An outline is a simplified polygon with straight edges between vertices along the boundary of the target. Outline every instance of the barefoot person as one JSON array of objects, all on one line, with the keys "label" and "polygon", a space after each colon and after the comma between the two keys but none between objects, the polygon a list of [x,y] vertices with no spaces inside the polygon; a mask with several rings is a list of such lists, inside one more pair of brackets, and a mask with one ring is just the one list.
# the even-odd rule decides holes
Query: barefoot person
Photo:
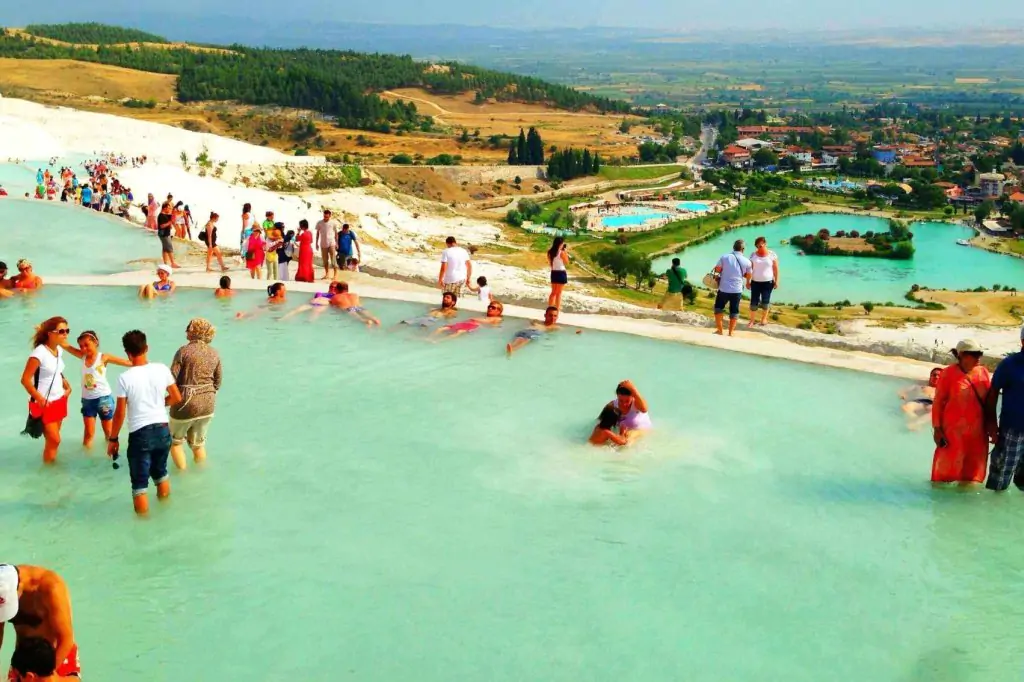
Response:
[{"label": "barefoot person", "polygon": [[621,446],[628,444],[629,441],[625,435],[615,432],[619,425],[619,421],[621,416],[617,409],[611,405],[607,405],[602,410],[598,418],[598,422],[595,426],[588,441],[591,445],[600,446],[610,443]]},{"label": "barefoot person", "polygon": [[463,287],[469,285],[472,273],[472,263],[469,252],[457,244],[455,237],[449,236],[446,240],[446,247],[441,254],[441,263],[438,276],[438,286],[444,293],[452,293],[461,298]]},{"label": "barefoot person", "polygon": [[119,434],[126,420],[129,432],[127,452],[135,513],[142,515],[148,513],[149,505],[147,492],[150,478],[156,484],[158,498],[165,499],[171,494],[167,462],[171,445],[171,437],[168,425],[167,407],[172,407],[181,402],[181,394],[167,365],[148,362],[148,345],[146,336],[142,331],[134,330],[125,334],[121,340],[132,367],[119,376],[115,414],[108,443],[108,455],[117,457],[119,446]]},{"label": "barefoot person", "polygon": [[569,262],[568,248],[563,237],[554,238],[551,248],[547,252],[550,270],[551,290],[548,301],[549,306],[561,310],[561,299],[563,290],[568,281],[567,272],[567,266]]},{"label": "barefoot person", "polygon": [[[758,324],[765,327],[769,312],[772,292],[779,287],[779,272],[778,257],[776,253],[768,248],[766,238],[762,236],[755,239],[755,251],[750,258],[751,266],[751,277],[747,284],[751,294],[749,327]],[[761,310],[760,321],[756,321],[756,312]]]},{"label": "barefoot person", "polygon": [[219,281],[219,287],[214,291],[215,298],[229,298],[234,296],[234,291],[231,287],[232,282],[230,277],[224,274]]},{"label": "barefoot person", "polygon": [[[1011,481],[1019,490],[1024,490],[1024,327],[1020,331],[1021,351],[1007,355],[998,365],[992,378],[991,389],[986,399],[986,420],[990,438],[995,445],[991,455],[991,463],[986,488],[998,491],[1007,490]],[[1002,399],[1000,412],[998,416],[996,411],[1000,395]]]},{"label": "barefoot person", "polygon": [[91,447],[95,433],[96,419],[99,418],[105,438],[109,438],[111,422],[113,418],[115,406],[107,376],[107,364],[130,367],[131,363],[124,359],[99,352],[99,340],[96,332],[88,330],[81,333],[77,339],[79,348],[64,344],[62,349],[82,361],[82,386],[81,409],[84,427],[83,444],[85,448]]},{"label": "barefoot person", "polygon": [[935,389],[943,368],[936,367],[931,370],[927,384],[913,386],[900,392],[899,396],[904,402],[901,409],[906,415],[909,429],[916,430],[929,421],[935,396]]},{"label": "barefoot person", "polygon": [[44,437],[43,461],[49,465],[56,461],[61,441],[61,426],[68,413],[68,399],[73,389],[63,374],[65,367],[62,348],[70,332],[66,319],[62,317],[51,317],[36,328],[32,343],[34,348],[27,361],[20,381],[29,396],[29,418],[36,421],[32,428],[27,424],[25,433],[35,438]]},{"label": "barefoot person", "polygon": [[935,447],[931,479],[933,483],[980,483],[985,480],[988,455],[988,434],[985,422],[985,402],[991,383],[990,373],[980,362],[984,350],[974,339],[965,339],[951,352],[957,361],[944,369],[938,379],[932,412],[933,436]]},{"label": "barefoot person", "polygon": [[653,427],[648,412],[648,404],[630,380],[624,380],[617,385],[616,392],[616,399],[607,405],[619,411],[620,416],[618,424],[621,434],[628,436],[630,432],[638,432],[648,430]]},{"label": "barefoot person", "polygon": [[211,266],[211,262],[214,256],[217,260],[222,272],[227,272],[228,268],[225,265],[220,247],[218,245],[217,223],[220,215],[215,212],[211,212],[209,220],[199,237],[205,243],[207,248],[206,259],[206,272],[212,272]]},{"label": "barefoot person", "polygon": [[166,296],[171,294],[176,290],[176,285],[170,278],[172,271],[171,267],[165,264],[162,264],[157,267],[157,281],[152,283],[141,286],[139,290],[139,298],[152,299],[161,296]]},{"label": "barefoot person", "polygon": [[403,320],[399,323],[406,325],[417,327],[431,327],[437,324],[443,319],[455,317],[458,313],[457,305],[458,297],[455,293],[445,292],[442,296],[441,306],[423,315]]},{"label": "barefoot person", "polygon": [[727,305],[729,309],[729,323],[728,330],[729,336],[733,336],[739,315],[742,292],[745,286],[750,280],[752,272],[751,262],[743,254],[745,247],[744,240],[735,240],[732,253],[723,255],[713,270],[721,274],[719,288],[714,305],[714,313],[716,325],[716,334],[723,335],[723,321]]},{"label": "barefoot person", "polygon": [[[53,648],[53,661],[60,663],[54,667],[58,679],[81,677],[81,670],[72,622],[72,610],[69,592],[64,580],[54,572],[38,566],[0,564],[0,646],[2,646],[6,623],[12,624],[16,635],[15,654],[29,639],[40,638]],[[12,660],[8,678],[9,682],[18,682],[32,680],[27,675],[34,672],[18,667],[22,657],[16,656]]]},{"label": "barefoot person", "polygon": [[477,330],[483,325],[499,325],[503,320],[503,304],[499,301],[493,300],[488,304],[485,317],[481,318],[473,318],[446,325],[434,331],[430,338],[434,338],[443,335],[449,340]]},{"label": "barefoot person", "polygon": [[515,334],[512,341],[506,345],[506,351],[509,356],[530,342],[539,338],[545,334],[555,331],[560,328],[557,324],[559,313],[558,309],[550,305],[546,310],[542,322],[535,321],[531,323],[530,327],[519,331]]},{"label": "barefoot person", "polygon": [[317,222],[315,226],[315,233],[316,247],[322,258],[322,263],[325,272],[323,280],[331,279],[330,273],[332,268],[336,279],[338,274],[337,253],[337,229],[330,210],[326,209],[323,212],[323,219]]},{"label": "barefoot person", "polygon": [[330,300],[330,304],[341,309],[359,319],[369,326],[380,326],[380,321],[361,306],[360,297],[356,294],[349,292],[349,285],[345,282],[338,282],[336,288],[336,293]]},{"label": "barefoot person", "polygon": [[222,385],[222,366],[219,353],[210,345],[217,329],[205,318],[194,318],[185,329],[188,343],[177,350],[171,365],[171,373],[182,395],[182,401],[170,409],[171,456],[178,469],[184,470],[187,466],[183,445],[187,442],[197,464],[205,461],[207,433],[215,411],[216,395]]},{"label": "barefoot person", "polygon": [[664,275],[667,281],[667,290],[657,307],[663,310],[681,310],[683,306],[683,293],[686,286],[687,271],[681,267],[681,262],[679,258],[673,258],[671,262],[671,266]]}]

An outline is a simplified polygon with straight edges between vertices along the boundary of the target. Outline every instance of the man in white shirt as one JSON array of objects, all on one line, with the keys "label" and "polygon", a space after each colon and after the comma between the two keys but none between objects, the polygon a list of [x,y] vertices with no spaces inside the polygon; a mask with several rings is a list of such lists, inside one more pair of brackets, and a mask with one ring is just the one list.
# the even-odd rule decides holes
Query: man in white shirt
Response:
[{"label": "man in white shirt", "polygon": [[470,254],[463,248],[457,245],[455,238],[450,236],[446,240],[446,247],[441,254],[441,264],[438,279],[438,286],[446,293],[451,293],[461,298],[463,286],[469,286],[472,274],[472,265]]},{"label": "man in white shirt", "polygon": [[325,209],[323,213],[323,219],[317,222],[315,227],[316,245],[321,254],[325,271],[324,280],[330,279],[330,269],[334,269],[334,278],[336,279],[338,274],[337,257],[337,229],[330,210]]},{"label": "man in white shirt", "polygon": [[156,485],[158,497],[162,499],[170,495],[170,485],[167,462],[172,442],[168,424],[167,408],[181,402],[181,394],[168,367],[160,363],[148,363],[148,346],[145,334],[137,329],[123,335],[122,343],[132,367],[119,376],[116,407],[108,445],[108,455],[116,458],[118,451],[118,435],[127,418],[129,434],[127,453],[135,513],[146,514],[149,509],[147,491],[150,477]]}]

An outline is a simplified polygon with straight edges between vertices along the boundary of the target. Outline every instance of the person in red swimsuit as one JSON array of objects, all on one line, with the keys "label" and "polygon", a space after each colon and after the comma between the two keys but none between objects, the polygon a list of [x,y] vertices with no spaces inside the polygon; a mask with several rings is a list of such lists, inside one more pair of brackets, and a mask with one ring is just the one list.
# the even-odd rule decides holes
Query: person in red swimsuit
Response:
[{"label": "person in red swimsuit", "polygon": [[73,630],[70,597],[66,584],[58,574],[45,568],[23,565],[0,565],[0,645],[2,645],[5,623],[10,622],[16,633],[15,657],[12,661],[8,678],[10,682],[28,681],[38,677],[39,673],[19,670],[16,665],[19,661],[18,650],[35,638],[43,639],[52,646],[54,653],[54,662],[60,662],[54,671],[58,678],[81,677],[81,668]]},{"label": "person in red swimsuit", "polygon": [[31,262],[26,259],[22,259],[17,262],[17,267],[19,274],[14,276],[10,281],[13,289],[18,290],[34,290],[43,287],[43,279],[34,273]]}]

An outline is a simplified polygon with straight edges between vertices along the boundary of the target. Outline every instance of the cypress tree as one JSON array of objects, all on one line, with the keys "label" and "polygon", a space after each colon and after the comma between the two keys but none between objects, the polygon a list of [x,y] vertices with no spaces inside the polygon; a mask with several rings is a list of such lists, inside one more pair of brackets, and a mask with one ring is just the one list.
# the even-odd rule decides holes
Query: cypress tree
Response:
[{"label": "cypress tree", "polygon": [[511,166],[520,165],[518,156],[517,151],[517,147],[515,144],[511,144],[509,148],[508,159],[507,163]]},{"label": "cypress tree", "polygon": [[595,175],[599,173],[600,169],[600,161],[599,154],[595,153],[593,157],[593,172]]},{"label": "cypress tree", "polygon": [[585,175],[589,175],[592,171],[592,159],[591,154],[589,149],[585,149],[583,153],[582,160],[582,173]]},{"label": "cypress tree", "polygon": [[540,165],[544,163],[544,151],[542,138],[535,127],[530,127],[527,139],[529,163],[531,164]]},{"label": "cypress tree", "polygon": [[520,166],[521,165],[527,165],[531,163],[531,159],[528,152],[526,136],[522,128],[521,128],[517,144],[517,153]]}]

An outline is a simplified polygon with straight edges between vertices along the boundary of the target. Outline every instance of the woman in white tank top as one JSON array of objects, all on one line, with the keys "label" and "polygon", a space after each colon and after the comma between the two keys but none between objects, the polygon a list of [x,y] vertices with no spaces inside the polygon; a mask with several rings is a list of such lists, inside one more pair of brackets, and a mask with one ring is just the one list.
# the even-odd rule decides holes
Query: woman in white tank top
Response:
[{"label": "woman in white tank top", "polygon": [[82,361],[82,395],[81,399],[84,430],[83,445],[87,448],[91,446],[95,434],[96,418],[100,419],[104,437],[109,437],[115,406],[109,381],[106,364],[111,364],[127,367],[131,366],[130,362],[119,357],[100,353],[98,335],[93,331],[83,331],[78,338],[78,348],[68,345],[63,347],[65,351]]},{"label": "woman in white tank top", "polygon": [[567,275],[567,267],[569,260],[567,245],[562,237],[556,237],[551,247],[547,253],[551,271],[551,291],[548,301],[548,306],[560,310],[562,292],[568,280]]}]

